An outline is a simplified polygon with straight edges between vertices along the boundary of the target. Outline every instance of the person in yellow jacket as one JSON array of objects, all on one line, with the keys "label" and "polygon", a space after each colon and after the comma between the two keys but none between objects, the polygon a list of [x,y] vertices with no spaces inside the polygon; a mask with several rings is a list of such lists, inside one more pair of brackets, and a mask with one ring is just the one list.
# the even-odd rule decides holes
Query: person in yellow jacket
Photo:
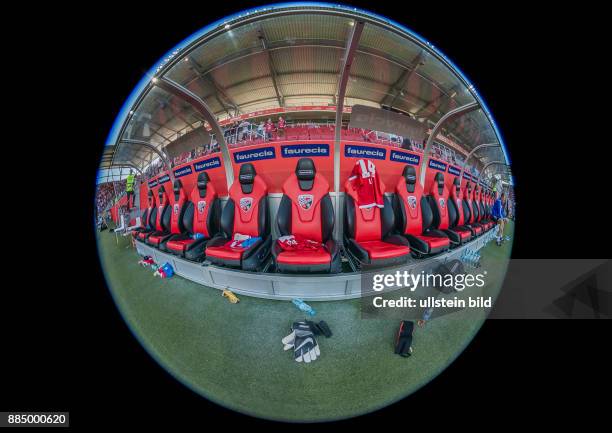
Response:
[{"label": "person in yellow jacket", "polygon": [[129,211],[133,205],[134,204],[130,202],[134,200],[134,193],[135,177],[132,170],[130,170],[130,172],[127,177],[126,180],[126,187],[125,187],[127,199],[127,207]]}]

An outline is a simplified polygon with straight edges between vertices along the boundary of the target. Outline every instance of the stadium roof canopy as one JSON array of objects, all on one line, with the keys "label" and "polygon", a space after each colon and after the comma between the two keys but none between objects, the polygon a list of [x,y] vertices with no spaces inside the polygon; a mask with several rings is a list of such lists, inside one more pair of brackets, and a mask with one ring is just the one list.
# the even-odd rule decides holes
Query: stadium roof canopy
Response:
[{"label": "stadium roof canopy", "polygon": [[[212,126],[193,104],[158,84],[163,80],[170,80],[200,98],[220,124],[238,116],[279,107],[289,110],[307,106],[336,106],[345,57],[351,44],[355,49],[348,71],[344,104],[346,108],[358,104],[381,108],[391,108],[428,124],[430,128],[448,112],[472,102],[478,103],[479,108],[446,123],[441,133],[467,152],[481,143],[496,143],[500,145],[479,150],[475,154],[481,165],[497,160],[509,163],[503,144],[486,107],[473,86],[450,61],[428,42],[399,24],[378,15],[349,7],[317,3],[291,3],[245,11],[212,24],[186,39],[163,58],[143,79],[126,102],[110,134],[101,164],[99,176],[103,178],[112,166],[134,167],[141,170],[157,158],[159,150],[194,129]],[[123,141],[136,140],[148,143],[149,147]],[[359,36],[355,38],[355,26],[361,27]]]}]

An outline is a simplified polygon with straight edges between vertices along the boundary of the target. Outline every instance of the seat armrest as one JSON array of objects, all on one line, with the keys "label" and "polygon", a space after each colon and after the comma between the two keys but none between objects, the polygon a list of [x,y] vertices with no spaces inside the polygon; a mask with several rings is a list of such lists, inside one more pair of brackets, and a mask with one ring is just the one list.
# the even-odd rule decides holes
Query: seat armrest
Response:
[{"label": "seat armrest", "polygon": [[220,247],[226,244],[229,240],[229,238],[227,238],[221,235],[217,235],[208,241],[206,246],[207,248],[214,247]]},{"label": "seat armrest", "polygon": [[336,257],[339,252],[339,247],[337,242],[333,239],[328,239],[324,244],[325,247],[330,254],[332,258]]},{"label": "seat armrest", "polygon": [[410,244],[408,240],[404,237],[397,234],[392,234],[381,240],[385,242],[396,245],[400,245],[410,247]]},{"label": "seat armrest", "polygon": [[188,251],[193,249],[199,246],[203,243],[209,242],[210,238],[200,238],[195,240],[194,241],[194,242],[186,244],[185,245],[185,251]]}]

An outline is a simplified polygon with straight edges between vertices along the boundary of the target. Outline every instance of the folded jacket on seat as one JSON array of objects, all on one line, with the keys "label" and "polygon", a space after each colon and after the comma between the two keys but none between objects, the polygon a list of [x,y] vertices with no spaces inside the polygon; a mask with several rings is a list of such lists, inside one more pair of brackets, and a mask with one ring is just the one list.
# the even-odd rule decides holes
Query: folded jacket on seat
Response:
[{"label": "folded jacket on seat", "polygon": [[224,246],[229,249],[244,250],[250,248],[254,244],[260,240],[261,240],[261,237],[252,237],[248,235],[244,235],[237,232],[234,236],[233,240],[228,241]]},{"label": "folded jacket on seat", "polygon": [[289,235],[285,236],[282,236],[277,239],[277,242],[281,248],[285,251],[308,250],[319,250],[324,248],[322,243],[307,239],[301,236]]}]

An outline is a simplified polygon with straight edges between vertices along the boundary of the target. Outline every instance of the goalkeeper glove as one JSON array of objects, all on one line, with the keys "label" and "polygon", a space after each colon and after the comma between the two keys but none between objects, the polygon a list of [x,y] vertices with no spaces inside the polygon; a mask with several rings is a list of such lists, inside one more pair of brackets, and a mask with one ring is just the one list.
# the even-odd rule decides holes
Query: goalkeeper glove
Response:
[{"label": "goalkeeper glove", "polygon": [[285,351],[293,348],[295,361],[309,363],[316,360],[320,355],[320,349],[313,333],[309,325],[303,321],[292,323],[292,332],[281,340]]}]

